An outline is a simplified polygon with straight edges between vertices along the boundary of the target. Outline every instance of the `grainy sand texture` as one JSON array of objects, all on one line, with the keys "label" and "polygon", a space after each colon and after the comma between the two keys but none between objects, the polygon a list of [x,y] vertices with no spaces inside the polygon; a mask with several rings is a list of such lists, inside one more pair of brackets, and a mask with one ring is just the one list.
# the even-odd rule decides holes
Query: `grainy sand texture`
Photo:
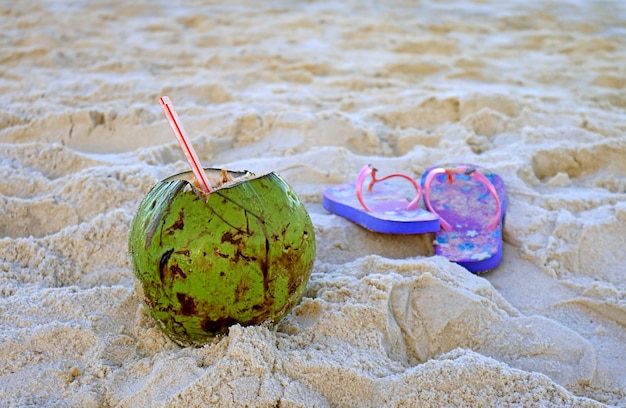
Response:
[{"label": "grainy sand texture", "polygon": [[[0,3],[0,405],[12,407],[243,407],[559,406],[626,406],[626,3],[619,1],[549,0],[353,1],[121,1],[24,0]],[[228,334],[201,348],[181,348],[170,341],[146,313],[136,292],[128,252],[128,229],[142,198],[157,181],[189,168],[158,103],[160,95],[170,96],[205,166],[279,173],[301,197],[313,221],[318,245],[315,265],[302,302],[275,328],[233,326]],[[370,232],[325,210],[321,205],[324,188],[353,180],[364,164],[373,163],[381,173],[403,172],[418,178],[432,164],[466,162],[484,166],[504,178],[508,196],[502,264],[489,274],[477,276],[433,253],[433,235],[392,236]]]}]

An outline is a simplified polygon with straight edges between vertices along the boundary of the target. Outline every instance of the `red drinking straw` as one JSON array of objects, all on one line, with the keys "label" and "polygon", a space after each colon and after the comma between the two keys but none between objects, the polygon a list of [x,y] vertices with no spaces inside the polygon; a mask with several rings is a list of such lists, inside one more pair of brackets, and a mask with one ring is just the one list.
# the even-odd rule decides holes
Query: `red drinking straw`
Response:
[{"label": "red drinking straw", "polygon": [[161,106],[178,141],[196,178],[202,191],[208,195],[211,191],[210,184],[201,164],[191,144],[169,97],[164,96],[160,98]]}]

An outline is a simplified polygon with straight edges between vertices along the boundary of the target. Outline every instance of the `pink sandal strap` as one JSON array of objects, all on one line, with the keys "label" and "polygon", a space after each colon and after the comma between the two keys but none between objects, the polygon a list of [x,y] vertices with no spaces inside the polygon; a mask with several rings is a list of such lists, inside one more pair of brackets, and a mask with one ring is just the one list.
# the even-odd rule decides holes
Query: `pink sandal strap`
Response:
[{"label": "pink sandal strap", "polygon": [[416,190],[417,196],[408,205],[406,209],[409,210],[415,210],[418,206],[419,201],[421,198],[421,189],[419,183],[414,179],[406,174],[394,173],[381,178],[376,178],[377,169],[370,164],[368,164],[361,169],[357,178],[356,185],[356,194],[359,201],[363,207],[367,212],[373,212],[367,205],[363,198],[362,189],[366,178],[370,175],[372,179],[368,185],[367,191],[371,191],[373,188],[375,183],[383,181],[393,177],[400,177],[406,179],[412,183]]},{"label": "pink sandal strap", "polygon": [[463,165],[452,169],[436,168],[431,170],[427,176],[424,183],[424,198],[426,206],[431,213],[439,215],[440,219],[441,227],[444,231],[449,232],[453,231],[453,227],[438,214],[432,206],[430,200],[430,191],[431,185],[436,176],[440,174],[446,174],[448,177],[448,182],[452,183],[452,179],[455,174],[464,174],[483,184],[494,198],[497,206],[497,210],[495,215],[491,221],[486,227],[486,230],[490,231],[496,229],[501,220],[501,202],[495,187],[487,177],[475,168]]}]

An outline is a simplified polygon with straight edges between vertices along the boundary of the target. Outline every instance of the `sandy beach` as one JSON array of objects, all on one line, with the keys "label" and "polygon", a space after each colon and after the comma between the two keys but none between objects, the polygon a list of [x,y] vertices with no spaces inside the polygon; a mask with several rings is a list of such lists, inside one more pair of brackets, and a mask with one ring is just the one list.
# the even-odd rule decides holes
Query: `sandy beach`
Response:
[{"label": "sandy beach", "polygon": [[[550,0],[531,2],[520,0],[384,1],[107,1],[97,2],[27,0],[0,4],[0,405],[4,407],[218,407],[626,406],[626,4],[619,1]],[[170,341],[147,314],[136,292],[128,251],[128,230],[141,200],[158,181],[189,168],[158,103],[162,95],[170,96],[205,166],[281,174],[303,201],[313,222],[317,244],[315,265],[301,303],[275,327],[234,325],[226,335],[201,348],[183,348]],[[352,181],[368,162],[384,173],[403,172],[418,179],[430,166],[449,162],[478,164],[503,177],[508,195],[502,263],[494,271],[478,276],[433,253],[433,234],[389,235],[371,232],[322,208],[322,191],[331,186]]]}]

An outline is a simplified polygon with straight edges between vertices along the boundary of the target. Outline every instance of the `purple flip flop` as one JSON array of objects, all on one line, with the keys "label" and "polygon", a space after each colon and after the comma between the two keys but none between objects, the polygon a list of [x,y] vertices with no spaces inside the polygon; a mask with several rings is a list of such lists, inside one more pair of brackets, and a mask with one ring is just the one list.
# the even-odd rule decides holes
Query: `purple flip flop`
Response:
[{"label": "purple flip flop", "polygon": [[448,164],[427,169],[422,176],[421,181],[426,207],[433,213],[439,215],[441,224],[441,231],[436,234],[435,242],[435,254],[447,257],[451,261],[459,264],[473,273],[482,273],[492,270],[500,263],[502,256],[502,228],[506,207],[506,193],[502,178],[477,166],[468,164]]},{"label": "purple flip flop", "polygon": [[[361,170],[355,182],[338,185],[326,189],[323,194],[323,206],[330,212],[350,220],[359,225],[371,231],[392,234],[414,234],[440,231],[439,216],[418,207],[421,196],[421,188],[418,182],[408,175],[396,173],[380,178],[375,177],[377,170],[369,164]],[[411,182],[417,193],[415,198],[410,203],[406,198],[401,189],[386,181],[384,181],[393,177],[403,178]],[[368,175],[372,177],[366,189],[362,189]]]}]

